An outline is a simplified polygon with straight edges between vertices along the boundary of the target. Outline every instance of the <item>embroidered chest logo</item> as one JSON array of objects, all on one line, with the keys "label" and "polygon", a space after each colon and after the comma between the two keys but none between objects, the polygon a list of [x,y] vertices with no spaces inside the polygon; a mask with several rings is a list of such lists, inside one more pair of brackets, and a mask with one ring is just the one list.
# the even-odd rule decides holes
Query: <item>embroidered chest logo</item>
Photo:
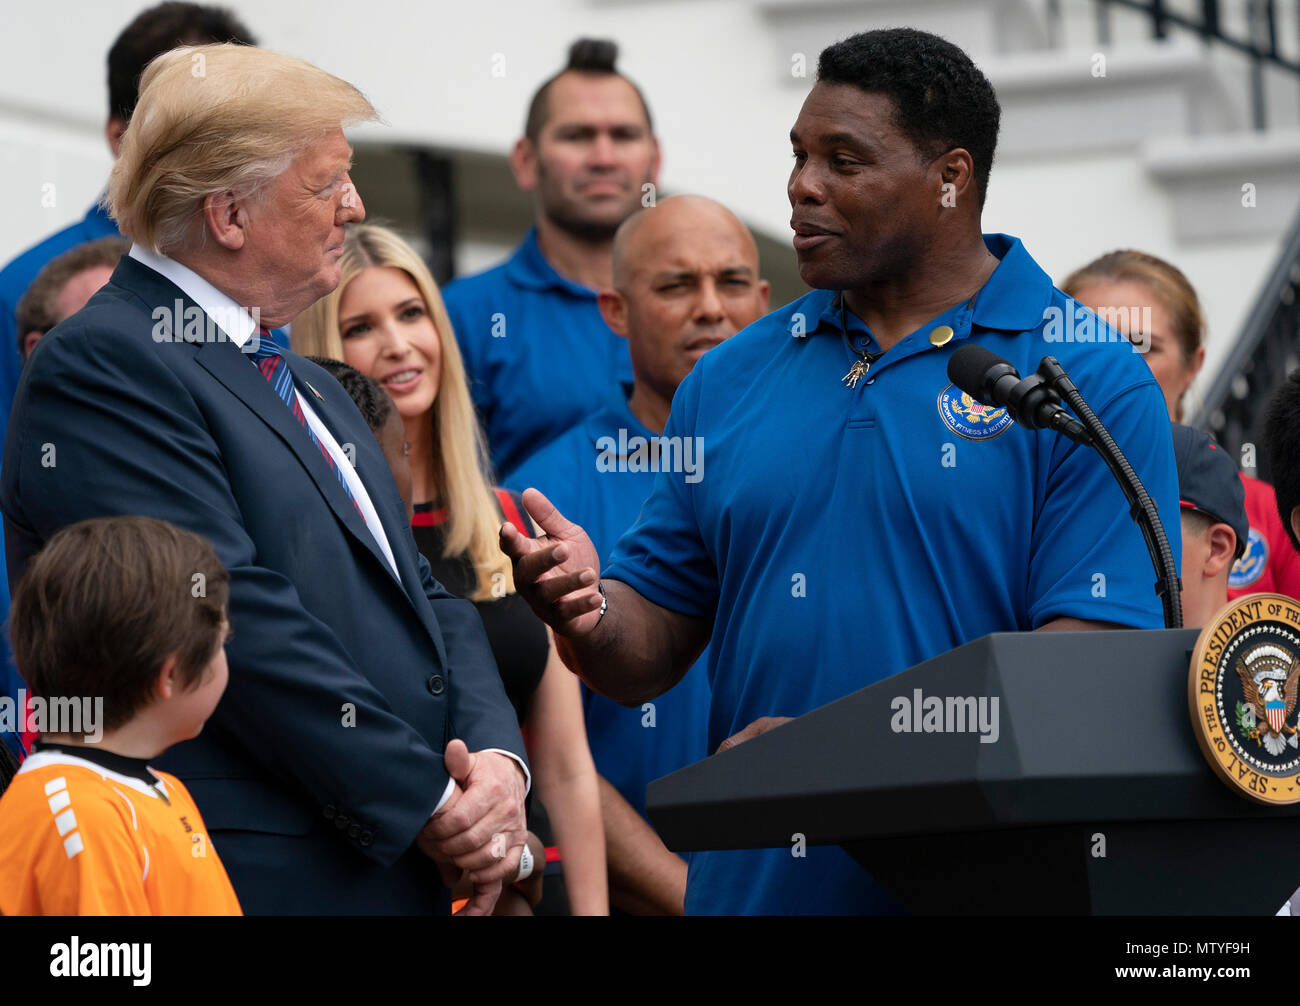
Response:
[{"label": "embroidered chest logo", "polygon": [[1267,566],[1268,558],[1268,546],[1262,534],[1252,526],[1249,530],[1247,547],[1240,559],[1236,561],[1230,573],[1228,584],[1231,589],[1239,589],[1253,585],[1261,578]]},{"label": "embroidered chest logo", "polygon": [[1006,409],[987,406],[976,401],[967,393],[949,384],[939,395],[937,404],[939,415],[946,426],[957,435],[969,440],[980,441],[994,438],[1013,425],[1014,421]]}]

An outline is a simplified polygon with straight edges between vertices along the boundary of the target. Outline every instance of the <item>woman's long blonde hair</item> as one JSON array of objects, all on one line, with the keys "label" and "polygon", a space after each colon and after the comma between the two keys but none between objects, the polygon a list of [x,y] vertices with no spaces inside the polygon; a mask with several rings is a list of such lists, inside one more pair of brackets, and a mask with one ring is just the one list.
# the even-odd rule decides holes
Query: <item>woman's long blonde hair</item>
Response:
[{"label": "woman's long blonde hair", "polygon": [[291,324],[292,347],[296,353],[344,360],[338,313],[343,291],[357,274],[369,267],[393,267],[404,271],[417,286],[440,339],[441,359],[438,392],[431,413],[434,449],[433,476],[448,516],[443,558],[468,557],[477,575],[477,588],[469,597],[476,602],[494,599],[514,592],[511,564],[499,547],[500,518],[490,480],[486,444],[471,401],[463,362],[439,289],[422,259],[400,235],[376,224],[349,226],[340,262],[341,280],[336,289],[303,312]]}]

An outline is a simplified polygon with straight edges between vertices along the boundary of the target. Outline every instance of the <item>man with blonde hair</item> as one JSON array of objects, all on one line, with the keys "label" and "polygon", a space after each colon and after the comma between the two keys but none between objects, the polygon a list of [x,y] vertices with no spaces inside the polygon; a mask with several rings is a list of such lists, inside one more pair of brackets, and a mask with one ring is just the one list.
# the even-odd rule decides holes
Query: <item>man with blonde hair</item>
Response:
[{"label": "man with blonde hair", "polygon": [[[149,62],[173,47],[223,41],[257,45],[255,36],[240,19],[220,6],[165,0],[139,12],[118,34],[107,53],[108,112],[103,133],[112,156],[117,157],[122,136],[138,100],[140,76]],[[12,401],[35,329],[16,327],[16,323],[32,319],[32,314],[23,314],[20,303],[43,269],[58,256],[85,243],[111,237],[121,239],[116,225],[98,200],[80,218],[21,252],[0,269],[0,442],[4,437]],[[17,697],[21,683],[9,659],[0,668],[0,693]],[[9,590],[3,571],[3,554],[0,548],[0,618],[8,614]],[[28,302],[28,308],[36,308],[37,320],[47,315],[38,300]],[[56,175],[50,180],[57,185],[49,194],[55,196],[60,179]]]},{"label": "man with blonde hair", "polygon": [[[520,870],[528,773],[518,730],[473,606],[442,591],[413,544],[403,504],[381,452],[349,397],[327,373],[264,337],[337,285],[345,224],[364,219],[364,207],[349,177],[352,153],[342,127],[377,116],[358,89],[303,61],[246,46],[215,45],[175,50],[150,63],[110,181],[107,201],[121,231],[135,242],[107,284],[76,316],[55,327],[28,365],[17,393],[0,483],[10,575],[16,582],[32,555],[61,527],[85,518],[127,513],[158,517],[208,537],[230,575],[230,687],[202,736],[175,747],[162,764],[190,786],[247,913],[445,913],[449,899],[438,878],[455,863],[476,882],[468,913],[490,912],[502,885]],[[196,574],[191,592],[203,597],[203,578]]]}]

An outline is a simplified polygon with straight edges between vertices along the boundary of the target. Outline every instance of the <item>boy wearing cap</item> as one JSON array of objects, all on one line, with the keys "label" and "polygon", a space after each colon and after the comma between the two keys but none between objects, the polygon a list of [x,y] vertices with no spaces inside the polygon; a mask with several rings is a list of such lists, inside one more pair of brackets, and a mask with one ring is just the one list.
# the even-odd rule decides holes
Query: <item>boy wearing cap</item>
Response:
[{"label": "boy wearing cap", "polygon": [[1173,422],[1172,431],[1179,486],[1182,537],[1181,594],[1184,626],[1191,628],[1204,626],[1227,602],[1228,578],[1234,562],[1244,552],[1248,531],[1244,491],[1235,463],[1204,432]]}]

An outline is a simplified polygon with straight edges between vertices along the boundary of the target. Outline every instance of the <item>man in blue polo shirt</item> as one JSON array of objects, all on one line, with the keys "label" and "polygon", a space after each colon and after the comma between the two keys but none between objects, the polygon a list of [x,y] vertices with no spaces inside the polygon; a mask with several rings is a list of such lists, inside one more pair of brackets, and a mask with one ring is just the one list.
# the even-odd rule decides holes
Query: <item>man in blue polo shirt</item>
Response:
[{"label": "man in blue polo shirt", "polygon": [[[232,41],[256,44],[250,31],[233,15],[221,8],[169,1],[143,11],[119,34],[108,54],[109,113],[105,134],[115,160],[119,153],[120,142],[138,98],[138,81],[146,65],[160,54],[180,45]],[[23,365],[18,349],[15,313],[19,299],[43,267],[56,256],[77,245],[103,237],[121,235],[107,212],[97,202],[77,221],[23,252],[0,270],[0,444],[4,439],[8,415]]]},{"label": "man in blue polo shirt", "polygon": [[[1162,616],[1143,540],[1099,455],[1051,432],[1029,432],[950,386],[945,371],[954,348],[976,341],[1028,373],[1046,353],[1057,356],[1125,452],[1155,500],[1175,554],[1180,550],[1176,469],[1163,397],[1140,356],[1104,325],[1100,342],[1054,342],[1069,303],[1014,237],[981,234],[980,213],[996,142],[999,108],[991,86],[960,48],[909,28],[853,36],[821,53],[817,80],[791,131],[794,161],[788,188],[800,272],[814,291],[759,321],[705,356],[679,388],[665,433],[703,444],[706,474],[697,482],[662,472],[638,522],[616,545],[600,582],[597,553],[585,535],[532,491],[524,499],[548,537],[535,541],[503,531],[519,590],[555,628],[563,655],[590,685],[621,701],[640,701],[672,685],[711,637],[710,741],[759,732],[776,717],[796,716],[972,639],[997,631],[1160,627]],[[897,910],[894,901],[840,849],[823,846],[796,858],[789,849],[695,853],[691,860],[686,911],[734,913],[859,913]]]},{"label": "man in blue polo shirt", "polygon": [[[600,308],[611,329],[627,340],[635,376],[631,390],[621,386],[605,407],[553,441],[504,480],[508,486],[540,489],[560,510],[585,528],[598,552],[607,552],[636,519],[664,460],[673,455],[660,441],[676,388],[705,353],[766,312],[770,285],[760,277],[757,247],[747,228],[726,208],[707,198],[681,195],[634,214],[618,229],[613,252],[614,287],[599,293]],[[646,705],[627,708],[584,687],[584,709],[589,742],[600,778],[612,905],[630,912],[682,912],[686,878],[686,862],[668,850],[644,821],[647,783],[707,756],[707,649],[677,685]]]},{"label": "man in blue polo shirt", "polygon": [[615,70],[617,46],[609,41],[580,39],[571,48],[567,67],[538,88],[530,106],[524,135],[511,152],[511,166],[520,189],[535,193],[536,222],[517,251],[503,265],[447,285],[443,297],[463,355],[473,397],[487,436],[495,470],[504,473],[581,420],[633,375],[626,344],[606,326],[597,304],[597,290],[611,286],[612,241],[617,228],[633,211],[652,203],[660,156],[648,109],[637,87]]}]

